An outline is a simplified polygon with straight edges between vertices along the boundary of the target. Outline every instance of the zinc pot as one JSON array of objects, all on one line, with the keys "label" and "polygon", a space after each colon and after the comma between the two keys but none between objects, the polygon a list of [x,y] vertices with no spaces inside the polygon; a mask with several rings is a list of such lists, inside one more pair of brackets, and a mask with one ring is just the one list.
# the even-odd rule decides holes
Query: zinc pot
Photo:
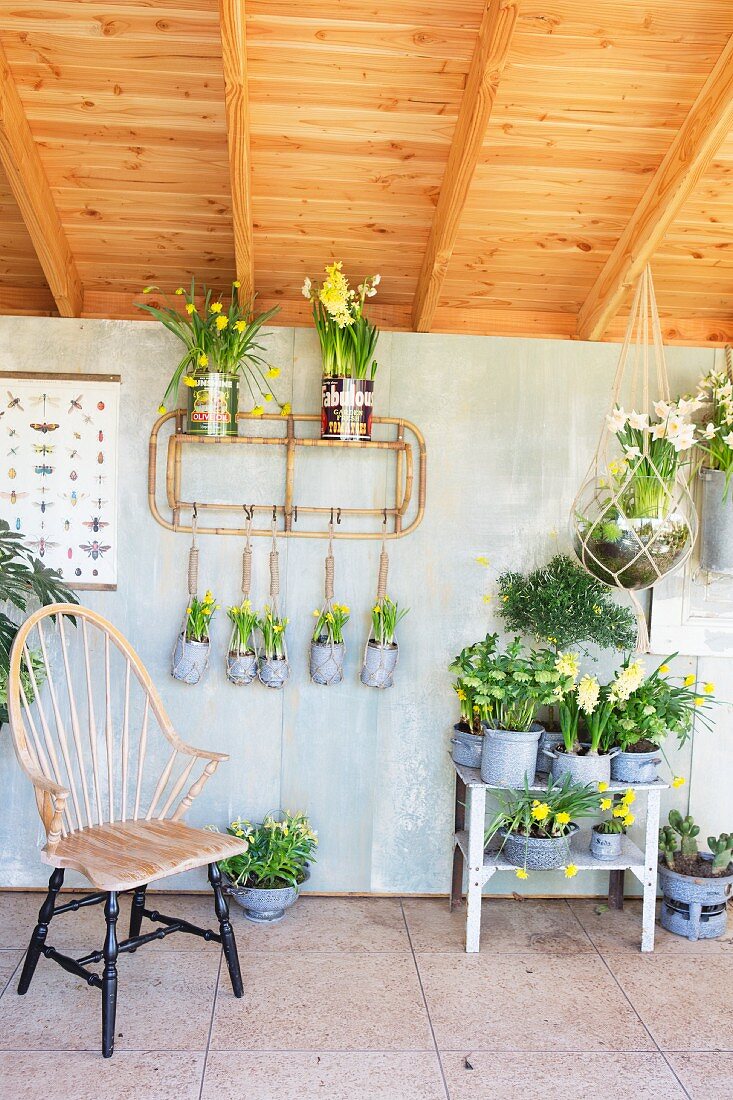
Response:
[{"label": "zinc pot", "polygon": [[257,675],[257,656],[253,651],[241,654],[231,653],[227,654],[227,677],[230,682],[236,685],[243,686],[251,684]]},{"label": "zinc pot", "polygon": [[733,485],[729,485],[726,494],[726,475],[724,471],[702,468],[699,475],[702,482],[702,493],[700,551],[700,566],[703,570],[723,574],[733,574]]},{"label": "zinc pot", "polygon": [[658,766],[662,760],[660,749],[656,748],[652,751],[639,753],[620,751],[611,759],[611,779],[616,782],[632,784],[644,784],[656,782],[658,775]]},{"label": "zinc pot", "polygon": [[558,745],[562,745],[563,741],[562,732],[555,730],[550,731],[543,728],[538,744],[537,765],[537,773],[543,775],[548,774],[551,769],[552,760],[549,750],[554,750]]},{"label": "zinc pot", "polygon": [[451,739],[453,760],[460,765],[475,768],[480,768],[483,743],[484,739],[483,735],[477,734],[462,730],[459,726],[454,725],[454,735]]},{"label": "zinc pot", "polygon": [[399,658],[399,647],[397,643],[382,645],[370,639],[365,649],[364,659],[360,677],[361,683],[367,686],[383,689],[391,687],[393,683],[393,675]]},{"label": "zinc pot", "polygon": [[333,378],[324,378],[322,384],[321,438],[354,441],[371,441],[372,425],[374,381],[369,379]]},{"label": "zinc pot", "polygon": [[242,907],[246,918],[256,923],[273,923],[283,919],[286,910],[294,904],[299,895],[300,886],[285,886],[278,888],[260,888],[230,885],[226,888],[228,892]]},{"label": "zinc pot", "polygon": [[178,637],[174,650],[172,661],[171,673],[174,678],[189,685],[197,684],[207,669],[210,650],[210,641],[195,641],[187,640],[183,631]]},{"label": "zinc pot", "polygon": [[277,689],[283,688],[289,677],[290,671],[288,662],[286,658],[275,658],[271,659],[261,656],[258,662],[258,677],[261,683],[268,688]]},{"label": "zinc pot", "polygon": [[[660,861],[658,870],[663,896],[661,923],[666,930],[693,940],[704,938],[715,938],[725,932],[727,903],[733,893],[733,874],[706,878],[683,875],[671,870]],[[700,853],[706,859],[712,859],[709,853]]]},{"label": "zinc pot", "polygon": [[236,416],[238,409],[238,375],[211,373],[195,377],[195,384],[188,389],[188,407],[187,428],[188,434],[220,437],[225,436],[236,436],[238,432]]},{"label": "zinc pot", "polygon": [[313,682],[317,684],[326,686],[340,684],[343,679],[343,668],[345,653],[345,643],[311,642],[310,651],[310,675]]},{"label": "zinc pot", "polygon": [[593,826],[591,831],[590,852],[593,858],[600,860],[615,860],[620,858],[622,843],[621,839],[622,835],[620,832],[612,833],[599,832],[597,826]]},{"label": "zinc pot", "polygon": [[524,786],[526,776],[528,783],[534,783],[536,772],[538,742],[544,727],[534,722],[529,731],[496,730],[485,725],[481,759],[481,777],[483,782],[490,786],[506,788],[519,788]]},{"label": "zinc pot", "polygon": [[568,833],[563,837],[540,838],[530,837],[500,829],[499,834],[502,840],[501,852],[508,862],[517,867],[525,867],[529,870],[549,870],[566,866],[570,861],[570,838],[579,826],[571,823]]},{"label": "zinc pot", "polygon": [[612,756],[616,752],[595,755],[567,753],[558,745],[555,749],[549,750],[548,754],[552,760],[551,772],[554,779],[560,779],[566,774],[570,774],[574,782],[584,784],[603,782],[608,783],[611,777]]}]

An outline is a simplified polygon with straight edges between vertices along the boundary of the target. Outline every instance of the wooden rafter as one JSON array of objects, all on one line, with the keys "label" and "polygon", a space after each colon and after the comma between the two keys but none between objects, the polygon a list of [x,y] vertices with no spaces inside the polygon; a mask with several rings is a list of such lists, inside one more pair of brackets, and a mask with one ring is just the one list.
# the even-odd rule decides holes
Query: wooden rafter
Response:
[{"label": "wooden rafter", "polygon": [[517,4],[500,0],[490,0],[486,4],[461,103],[439,197],[413,301],[413,326],[416,331],[429,331],[458,233],[461,217],[478,161],[502,72],[507,59],[511,39],[517,16]]},{"label": "wooden rafter", "polygon": [[83,293],[82,286],[60,217],[3,48],[0,43],[0,159],[59,312],[63,316],[72,317],[79,316],[82,310]]},{"label": "wooden rafter", "polygon": [[700,92],[592,288],[579,313],[577,335],[580,340],[599,340],[620,307],[626,295],[650,260],[676,216],[697,185],[733,126],[733,36],[731,36]]},{"label": "wooden rafter", "polygon": [[220,25],[225,87],[226,114],[236,269],[240,287],[239,295],[242,301],[249,301],[254,290],[253,242],[251,194],[251,172],[245,14],[245,0],[219,0]]}]

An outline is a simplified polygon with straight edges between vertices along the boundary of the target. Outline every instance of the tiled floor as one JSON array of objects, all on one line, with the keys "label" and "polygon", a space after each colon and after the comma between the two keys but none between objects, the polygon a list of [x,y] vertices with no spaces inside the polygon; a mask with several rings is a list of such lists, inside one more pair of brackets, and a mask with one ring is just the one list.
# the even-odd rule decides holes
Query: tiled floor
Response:
[{"label": "tiled floor", "polygon": [[[45,959],[26,998],[15,996],[19,965],[41,899],[38,894],[0,893],[0,1094],[23,1100],[60,1096],[67,1100],[142,1097],[146,1100],[404,1100],[609,1100],[628,1095],[638,1100],[733,1100],[733,932],[718,941],[693,944],[658,930],[654,956],[639,954],[639,903],[630,902],[622,914],[588,902],[487,900],[482,953],[468,957],[463,951],[463,914],[449,914],[445,900],[302,898],[281,924],[266,928],[251,925],[233,908],[246,996],[235,1001],[216,946],[178,934],[121,958],[116,1054],[107,1062],[99,1054],[99,994]],[[102,913],[95,907],[56,918],[48,940],[60,949],[79,954],[102,941]],[[164,911],[211,927],[213,914],[208,897],[159,897],[155,903]]]}]

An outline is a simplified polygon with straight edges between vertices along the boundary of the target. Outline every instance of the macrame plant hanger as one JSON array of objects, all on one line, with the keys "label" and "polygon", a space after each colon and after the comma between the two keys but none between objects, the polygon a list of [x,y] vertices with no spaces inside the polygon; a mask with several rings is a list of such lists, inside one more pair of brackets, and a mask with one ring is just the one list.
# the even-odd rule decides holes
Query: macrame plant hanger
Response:
[{"label": "macrame plant hanger", "polygon": [[[251,685],[257,674],[257,650],[254,627],[249,630],[244,640],[241,635],[241,629],[233,622],[227,658],[227,676],[230,681],[239,686]],[[241,589],[242,597],[240,610],[242,615],[250,614],[251,607],[252,554],[251,535],[254,508],[245,506],[245,544],[242,557],[242,570]]]},{"label": "macrame plant hanger", "polygon": [[[210,647],[210,639],[205,642],[189,641],[186,637],[188,614],[187,610],[173,651],[171,671],[174,678],[191,685],[197,684],[208,668]],[[199,550],[197,544],[197,508],[194,502],[192,514],[192,539],[188,557],[187,579],[188,585],[188,608],[192,599],[197,598],[198,592],[199,564]]]},{"label": "macrame plant hanger", "polygon": [[[392,648],[379,644],[372,629],[365,647],[363,665],[360,680],[366,686],[385,688],[392,686],[393,674],[398,662],[399,648],[396,642]],[[389,558],[386,545],[386,539],[383,538],[380,555],[375,608],[379,606],[381,614],[387,595],[389,567]],[[382,526],[386,533],[386,512]]]},{"label": "macrame plant hanger", "polygon": [[[638,623],[637,650],[647,653],[649,642],[645,612],[636,592],[648,588],[680,568],[691,555],[697,533],[697,515],[688,482],[679,462],[671,475],[651,453],[652,430],[655,426],[655,403],[663,402],[669,407],[670,393],[661,329],[650,268],[646,266],[637,285],[612,390],[609,416],[604,423],[592,462],[571,508],[571,526],[575,551],[585,569],[608,586],[628,590]],[[630,439],[631,427],[640,446],[622,445],[617,436],[614,420]],[[657,416],[671,436],[671,421],[678,413]],[[632,420],[622,406],[628,399]],[[650,363],[650,334],[653,353],[653,367]]]},{"label": "macrame plant hanger", "polygon": [[[330,637],[324,642],[314,638],[311,642],[310,655],[310,674],[313,682],[325,686],[335,685],[342,682],[345,651],[344,643],[334,643]],[[325,558],[324,599],[320,615],[333,615],[334,584],[335,576],[335,561],[333,551],[333,517],[328,526],[329,536],[327,554]]]},{"label": "macrame plant hanger", "polygon": [[[263,636],[259,659],[258,677],[265,686],[275,689],[283,688],[290,675],[290,667],[287,652],[287,646],[284,628],[281,633],[281,657],[268,657]],[[280,608],[279,599],[280,587],[279,556],[276,527],[277,517],[276,507],[273,507],[271,551],[269,557],[270,579],[270,609],[265,611],[265,616],[271,615],[273,624],[280,621]]]}]

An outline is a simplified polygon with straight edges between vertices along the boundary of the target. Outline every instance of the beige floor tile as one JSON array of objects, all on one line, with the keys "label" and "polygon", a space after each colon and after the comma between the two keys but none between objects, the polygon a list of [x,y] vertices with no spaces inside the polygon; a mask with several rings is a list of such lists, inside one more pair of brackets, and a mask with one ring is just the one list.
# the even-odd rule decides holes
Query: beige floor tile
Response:
[{"label": "beige floor tile", "polygon": [[283,1052],[272,1053],[210,1053],[207,1064],[202,1100],[241,1100],[246,1082],[246,1094],[256,1100],[424,1100],[446,1100],[437,1054],[431,1053],[335,1052]]},{"label": "beige floor tile", "polygon": [[22,952],[16,951],[2,950],[0,953],[0,997],[11,981],[20,961],[23,956]]},{"label": "beige floor tile", "polygon": [[538,1053],[500,1054],[478,1051],[468,1055],[472,1070],[465,1067],[466,1054],[442,1053],[441,1057],[451,1100],[541,1100],[615,1100],[628,1095],[636,1100],[683,1100],[685,1095],[661,1055],[638,1053],[574,1053],[558,1054]]},{"label": "beige floor tile", "polygon": [[[121,956],[118,966],[119,974],[116,1045],[119,1050],[132,1049],[205,1050],[211,1017],[219,962],[218,952],[172,952],[156,956],[153,944],[133,955]],[[0,1000],[0,1049],[48,1049],[97,1050],[100,1044],[101,1014],[100,992],[65,972],[53,961],[41,959],[33,983],[25,997],[5,995]]]},{"label": "beige floor tile", "polygon": [[[481,947],[483,952],[522,952],[533,950],[560,953],[594,950],[587,936],[564,901],[485,899],[482,908],[482,928]],[[450,912],[446,899],[405,899],[403,905],[413,947],[416,952],[461,952],[465,950],[465,907]]]},{"label": "beige floor tile", "polygon": [[432,1040],[412,954],[286,952],[240,954],[246,996],[237,1002],[221,977],[212,1037],[212,1049],[367,1050],[376,1051],[431,1050]]},{"label": "beige floor tile", "polygon": [[[632,951],[636,953],[640,952],[642,902],[628,899],[621,911],[608,908],[603,901],[587,900],[571,900],[570,905],[596,947],[602,952]],[[654,953],[725,952],[733,954],[733,924],[728,935],[716,940],[691,941],[663,930],[657,921],[655,929]]]},{"label": "beige floor tile", "polygon": [[733,955],[691,953],[684,957],[670,954],[638,955],[608,953],[604,958],[661,1049],[682,1051],[733,1050]]},{"label": "beige floor tile", "polygon": [[646,1051],[654,1046],[645,1030],[619,990],[601,959],[596,955],[576,953],[560,957],[533,953],[522,955],[483,954],[470,956],[434,953],[416,956],[437,1043],[440,1050],[531,1050],[540,1051],[595,1050]]},{"label": "beige floor tile", "polygon": [[407,952],[410,948],[399,899],[361,898],[319,898],[303,896],[299,899],[282,922],[268,926],[254,924],[246,919],[240,906],[230,901],[231,918],[241,950],[258,951],[292,951]]},{"label": "beige floor tile", "polygon": [[712,1051],[701,1053],[671,1053],[666,1056],[692,1100],[733,1100],[733,1053],[717,1053]]},{"label": "beige floor tile", "polygon": [[204,1053],[146,1051],[142,1052],[116,1052],[111,1059],[103,1059],[98,1052],[57,1051],[50,1055],[45,1051],[0,1053],[0,1079],[12,1087],[13,1100],[38,1100],[51,1096],[72,1100],[100,1100],[107,1097],[116,1100],[198,1100],[203,1068]]}]

